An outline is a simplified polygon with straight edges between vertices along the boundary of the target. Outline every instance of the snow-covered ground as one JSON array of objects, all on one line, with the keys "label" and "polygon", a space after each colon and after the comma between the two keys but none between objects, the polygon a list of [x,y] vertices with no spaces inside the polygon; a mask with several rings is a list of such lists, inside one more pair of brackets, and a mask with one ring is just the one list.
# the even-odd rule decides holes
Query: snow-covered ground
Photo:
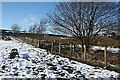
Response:
[{"label": "snow-covered ground", "polygon": [[[107,50],[108,52],[117,53],[120,51],[120,48],[117,48],[107,47]],[[95,50],[104,50],[105,48],[106,47],[97,46],[93,46],[92,49]]]},{"label": "snow-covered ground", "polygon": [[[70,62],[68,58],[64,58],[57,55],[53,55],[49,53],[45,50],[37,48],[34,48],[34,46],[24,43],[20,41],[12,39],[14,40],[10,41],[6,41],[0,40],[0,78],[12,78],[10,77],[19,78],[44,78],[42,77],[49,78],[84,78],[84,77],[89,79],[92,78],[102,78],[106,79],[107,78],[118,78],[120,74],[113,71],[105,70],[101,68],[96,68],[92,66],[87,65],[79,62],[73,61]],[[13,48],[18,49],[19,55],[20,53],[20,58],[9,59],[9,53],[10,53],[12,49],[15,49]]]},{"label": "snow-covered ground", "polygon": [[[108,52],[117,53],[119,53],[120,52],[120,48],[115,48],[108,46],[107,49]],[[97,50],[104,50],[105,48],[106,47],[98,46],[91,46],[92,50],[96,51]],[[81,45],[78,46],[81,47]],[[85,46],[85,45],[84,44],[84,46]]]}]

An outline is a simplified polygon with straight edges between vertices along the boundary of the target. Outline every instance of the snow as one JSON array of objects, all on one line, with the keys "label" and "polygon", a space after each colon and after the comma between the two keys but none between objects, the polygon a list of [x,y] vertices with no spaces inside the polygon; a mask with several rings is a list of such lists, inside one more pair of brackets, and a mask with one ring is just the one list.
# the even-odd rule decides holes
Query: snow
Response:
[{"label": "snow", "polygon": [[[120,48],[117,48],[107,47],[107,50],[108,52],[117,53],[120,51]],[[97,46],[93,46],[92,49],[95,50],[104,50],[105,48],[106,47]]]},{"label": "snow", "polygon": [[[88,79],[91,78],[109,78],[111,77],[118,78],[120,74],[116,72],[107,70],[105,70],[101,68],[96,69],[95,67],[75,61],[72,60],[70,63],[70,60],[68,58],[64,58],[59,56],[60,55],[53,55],[47,52],[46,50],[38,48],[34,48],[34,46],[25,43],[18,40],[13,39],[12,41],[6,41],[0,40],[0,64],[1,62],[0,69],[0,78],[12,78],[10,77],[19,78],[36,78],[34,77],[41,78],[43,77],[48,78],[73,78],[73,77],[77,78],[84,77]],[[17,49],[19,53],[20,57],[20,58],[9,59],[9,53],[10,53],[12,49]]]},{"label": "snow", "polygon": [[[107,49],[108,52],[117,53],[120,51],[120,48],[115,48],[108,46]],[[96,51],[97,50],[104,50],[105,48],[106,47],[98,46],[91,46],[92,50]],[[83,46],[79,45],[77,46],[81,47]],[[84,46],[85,48],[85,45]]]}]

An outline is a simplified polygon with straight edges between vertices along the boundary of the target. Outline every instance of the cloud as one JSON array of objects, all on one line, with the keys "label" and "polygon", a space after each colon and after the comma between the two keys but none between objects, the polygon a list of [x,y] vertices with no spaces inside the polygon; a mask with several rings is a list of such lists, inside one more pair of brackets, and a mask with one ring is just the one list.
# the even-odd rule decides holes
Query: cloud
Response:
[{"label": "cloud", "polygon": [[22,23],[30,26],[31,25],[36,24],[34,23],[39,23],[39,20],[37,15],[29,15],[23,19],[22,22]]}]

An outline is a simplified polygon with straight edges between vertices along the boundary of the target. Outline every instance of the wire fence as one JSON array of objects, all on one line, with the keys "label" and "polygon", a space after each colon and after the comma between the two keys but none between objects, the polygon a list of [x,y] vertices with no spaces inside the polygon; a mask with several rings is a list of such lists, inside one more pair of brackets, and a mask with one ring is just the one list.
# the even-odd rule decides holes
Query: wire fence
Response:
[{"label": "wire fence", "polygon": [[88,54],[88,51],[86,51],[85,47],[83,52],[82,53],[81,43],[76,42],[75,44],[75,42],[71,42],[67,41],[66,42],[57,40],[50,40],[46,39],[48,40],[42,38],[37,39],[34,37],[17,36],[14,36],[12,37],[18,38],[29,44],[30,44],[38,48],[46,49],[49,52],[56,55],[60,55],[60,56],[69,58],[70,60],[74,60],[86,63],[94,66],[98,66],[102,67],[109,66],[106,68],[111,68],[112,65],[112,70],[114,70],[120,72],[120,61],[119,56],[120,58],[120,53],[111,53],[107,52],[106,48],[103,50],[96,50],[96,51],[92,49],[91,48]]}]

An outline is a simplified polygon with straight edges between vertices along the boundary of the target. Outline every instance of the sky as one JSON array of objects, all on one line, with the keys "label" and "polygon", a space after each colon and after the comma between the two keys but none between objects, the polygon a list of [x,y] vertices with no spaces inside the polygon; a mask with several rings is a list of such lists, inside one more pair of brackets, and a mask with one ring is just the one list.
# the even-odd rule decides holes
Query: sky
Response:
[{"label": "sky", "polygon": [[[51,13],[54,12],[56,4],[59,1],[74,1],[72,0],[0,0],[1,1],[3,2],[0,2],[0,28],[11,29],[11,26],[14,24],[19,24],[17,25],[21,26],[22,31],[23,30],[26,29],[28,30],[29,26],[35,23],[39,23],[40,19],[48,18],[47,17],[47,13]],[[120,0],[116,0],[114,1],[118,1]],[[94,1],[96,0],[92,0]],[[112,0],[108,0],[110,1]]]},{"label": "sky", "polygon": [[22,30],[27,29],[28,31],[29,26],[35,23],[40,23],[38,22],[42,19],[46,19],[47,18],[47,14],[50,13],[54,12],[56,4],[56,2],[2,2],[2,28],[9,29],[11,29],[11,26],[14,24],[19,24],[17,25],[21,26],[21,27]]},{"label": "sky", "polygon": [[2,2],[0,2],[0,29],[2,26]]}]

